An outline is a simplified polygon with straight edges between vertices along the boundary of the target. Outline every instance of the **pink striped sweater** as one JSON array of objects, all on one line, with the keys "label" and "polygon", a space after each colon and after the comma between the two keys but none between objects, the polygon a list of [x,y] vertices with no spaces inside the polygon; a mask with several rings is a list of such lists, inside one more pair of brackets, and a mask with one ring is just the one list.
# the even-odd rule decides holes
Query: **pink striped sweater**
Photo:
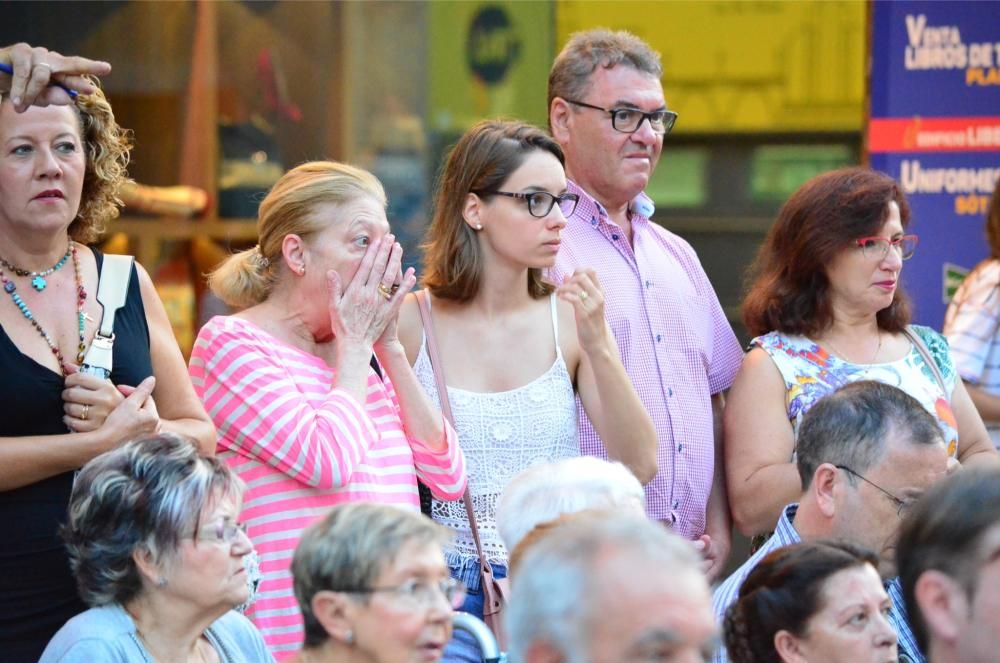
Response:
[{"label": "pink striped sweater", "polygon": [[340,502],[369,501],[419,508],[416,480],[418,475],[439,499],[460,499],[466,485],[464,459],[452,428],[446,422],[446,451],[434,452],[404,432],[396,396],[390,381],[370,372],[365,407],[344,391],[333,388],[334,371],[320,358],[288,345],[241,317],[214,317],[200,331],[188,366],[194,387],[219,431],[218,453],[247,483],[242,516],[261,559],[262,580],[257,600],[248,613],[278,659],[297,650],[302,644],[302,622],[293,591],[290,562],[303,529]]}]

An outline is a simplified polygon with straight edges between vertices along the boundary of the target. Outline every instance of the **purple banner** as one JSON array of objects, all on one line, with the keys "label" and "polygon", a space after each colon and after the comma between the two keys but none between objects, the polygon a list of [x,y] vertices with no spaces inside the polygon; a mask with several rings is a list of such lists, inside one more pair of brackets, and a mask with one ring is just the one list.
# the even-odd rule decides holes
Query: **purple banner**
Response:
[{"label": "purple banner", "polygon": [[[903,0],[874,2],[871,39],[870,118],[868,137],[870,166],[900,180],[914,214],[911,229],[921,237],[917,252],[903,270],[903,284],[915,303],[915,321],[940,329],[947,301],[964,272],[988,255],[984,231],[985,211],[1000,171],[1000,107],[1000,2],[921,2]],[[943,118],[961,118],[953,123]]]}]

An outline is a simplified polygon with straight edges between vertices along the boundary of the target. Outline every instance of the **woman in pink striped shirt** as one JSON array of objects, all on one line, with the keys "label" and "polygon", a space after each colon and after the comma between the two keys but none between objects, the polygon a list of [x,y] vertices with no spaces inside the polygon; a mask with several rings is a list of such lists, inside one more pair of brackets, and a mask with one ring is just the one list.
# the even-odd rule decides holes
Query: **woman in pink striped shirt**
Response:
[{"label": "woman in pink striped shirt", "polygon": [[[302,621],[293,593],[290,562],[302,530],[337,504],[360,500],[418,508],[417,476],[439,500],[461,498],[465,485],[464,461],[453,431],[419,386],[396,334],[396,318],[403,298],[416,282],[412,269],[401,272],[402,249],[390,233],[385,214],[386,197],[379,181],[367,171],[329,161],[300,165],[285,175],[259,206],[258,246],[233,256],[208,278],[211,289],[240,313],[211,319],[199,333],[189,366],[194,385],[219,431],[218,451],[248,486],[242,515],[261,558],[262,580],[257,600],[248,613],[278,658],[296,651],[302,642]],[[369,362],[374,352],[382,371],[376,371]]]}]

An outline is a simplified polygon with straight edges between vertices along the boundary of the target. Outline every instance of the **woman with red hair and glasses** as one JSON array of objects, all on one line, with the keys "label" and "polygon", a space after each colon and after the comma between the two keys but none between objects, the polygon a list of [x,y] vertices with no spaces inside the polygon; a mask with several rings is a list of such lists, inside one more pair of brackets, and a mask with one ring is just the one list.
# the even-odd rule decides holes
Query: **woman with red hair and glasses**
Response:
[{"label": "woman with red hair and glasses", "polygon": [[899,185],[891,177],[865,168],[839,169],[813,178],[796,191],[783,206],[757,257],[753,281],[743,305],[743,320],[754,339],[730,393],[724,418],[727,481],[734,520],[741,533],[753,536],[773,529],[783,506],[796,500],[802,486],[793,460],[798,423],[803,414],[820,399],[845,384],[866,378],[895,385],[917,399],[938,419],[951,455],[963,463],[1000,462],[977,411],[955,370],[946,340],[930,328],[910,325],[910,305],[900,286],[900,271],[917,246],[917,235],[909,234],[910,210]]}]

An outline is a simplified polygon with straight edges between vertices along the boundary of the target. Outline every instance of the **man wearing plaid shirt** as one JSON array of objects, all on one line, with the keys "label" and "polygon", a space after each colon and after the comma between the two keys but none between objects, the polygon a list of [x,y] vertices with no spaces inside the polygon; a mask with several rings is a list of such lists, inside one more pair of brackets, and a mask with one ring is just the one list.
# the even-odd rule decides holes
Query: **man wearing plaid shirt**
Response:
[{"label": "man wearing plaid shirt", "polygon": [[[717,621],[722,625],[727,608],[736,601],[741,585],[760,560],[773,550],[800,541],[839,539],[873,550],[880,558],[879,570],[892,604],[889,619],[897,633],[900,662],[921,663],[925,660],[908,622],[894,556],[901,518],[930,486],[947,474],[948,454],[937,421],[913,398],[894,386],[872,381],[853,382],[820,401],[803,416],[798,437],[796,463],[805,488],[798,504],[786,505],[773,535],[749,560],[717,587],[712,602]],[[728,661],[725,650],[720,650],[715,659],[716,663]]]},{"label": "man wearing plaid shirt", "polygon": [[[696,254],[687,242],[652,222],[653,203],[644,193],[661,152],[664,137],[678,116],[667,108],[660,80],[662,72],[659,56],[645,42],[626,32],[595,30],[574,35],[553,63],[548,90],[550,131],[565,152],[569,191],[579,195],[579,203],[562,234],[562,244],[550,276],[558,283],[579,268],[594,268],[605,292],[605,311],[627,371],[658,433],[658,474],[646,485],[647,514],[694,542],[704,556],[710,579],[720,571],[730,550],[731,526],[721,459],[721,424],[722,392],[731,386],[743,354]],[[580,452],[606,458],[608,452],[580,406]]]}]

